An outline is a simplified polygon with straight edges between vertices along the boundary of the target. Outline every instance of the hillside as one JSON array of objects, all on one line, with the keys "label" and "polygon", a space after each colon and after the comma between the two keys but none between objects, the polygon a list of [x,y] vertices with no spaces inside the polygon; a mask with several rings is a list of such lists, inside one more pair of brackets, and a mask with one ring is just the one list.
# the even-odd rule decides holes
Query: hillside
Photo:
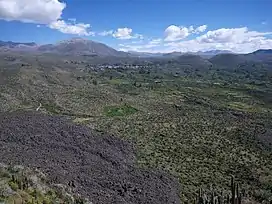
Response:
[{"label": "hillside", "polygon": [[244,55],[232,54],[220,54],[215,56],[208,60],[212,63],[212,64],[223,67],[234,68],[238,65],[247,61],[247,59]]},{"label": "hillside", "polygon": [[17,165],[13,166],[0,163],[0,202],[6,204],[36,203],[41,203],[45,204],[54,203],[66,203],[73,204],[86,203],[90,201],[74,194],[71,190],[69,186],[58,184],[50,184],[46,181],[47,179],[45,174],[37,169],[34,170],[30,168],[21,165]]},{"label": "hillside", "polygon": [[[258,203],[267,203],[271,202],[272,142],[271,137],[272,127],[271,123],[272,97],[271,67],[264,61],[260,64],[247,64],[251,69],[241,68],[239,58],[234,66],[240,69],[227,68],[222,61],[228,63],[227,59],[211,62],[199,57],[189,55],[174,59],[132,58],[101,58],[82,56],[61,56],[48,53],[38,55],[7,52],[0,54],[0,110],[2,114],[0,129],[2,151],[0,155],[4,162],[22,163],[28,166],[37,167],[49,174],[49,181],[53,183],[56,175],[56,183],[67,183],[70,178],[75,181],[75,191],[89,197],[94,197],[98,200],[104,196],[101,191],[105,191],[120,203],[146,203],[151,200],[155,203],[171,203],[164,200],[176,199],[175,192],[179,191],[180,202],[192,203],[200,187],[209,195],[230,194],[229,187],[230,176],[234,176],[249,199]],[[136,193],[129,186],[135,186],[141,190]],[[38,158],[46,163],[42,165],[34,158]],[[180,182],[177,187],[173,176]],[[136,147],[132,152],[131,145]],[[15,128],[17,123],[23,124]],[[108,197],[106,203],[112,201]],[[96,162],[104,164],[98,166]],[[135,182],[139,178],[140,183]],[[148,196],[144,197],[145,192]]]}]

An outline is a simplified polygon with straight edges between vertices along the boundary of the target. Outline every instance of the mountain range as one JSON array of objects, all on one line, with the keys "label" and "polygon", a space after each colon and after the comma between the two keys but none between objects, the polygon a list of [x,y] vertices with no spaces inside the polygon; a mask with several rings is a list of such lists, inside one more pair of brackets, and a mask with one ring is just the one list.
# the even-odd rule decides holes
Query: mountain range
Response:
[{"label": "mountain range", "polygon": [[209,58],[216,55],[221,54],[232,53],[231,51],[227,50],[210,50],[208,51],[189,52],[178,52],[164,53],[155,53],[141,52],[129,51],[129,53],[135,56],[142,57],[165,57],[169,58],[176,57],[184,55],[188,55],[189,54],[194,55],[198,55],[204,58]]},{"label": "mountain range", "polygon": [[[55,44],[49,44],[39,45],[33,42],[25,43],[16,42],[8,41],[0,41],[0,51],[15,51],[32,52],[49,53],[53,53],[65,55],[76,55],[99,56],[130,57],[134,57],[145,58],[154,57],[173,58],[188,54],[192,55],[196,55],[200,56],[204,58],[210,58],[217,55],[226,54],[235,54],[228,50],[214,50],[193,52],[189,52],[183,53],[184,52],[161,53],[155,53],[141,52],[129,51],[127,52],[119,51],[102,43],[89,40],[81,38],[72,38],[72,39],[61,41]],[[254,57],[265,54],[271,54],[272,50],[258,50],[249,54]]]}]

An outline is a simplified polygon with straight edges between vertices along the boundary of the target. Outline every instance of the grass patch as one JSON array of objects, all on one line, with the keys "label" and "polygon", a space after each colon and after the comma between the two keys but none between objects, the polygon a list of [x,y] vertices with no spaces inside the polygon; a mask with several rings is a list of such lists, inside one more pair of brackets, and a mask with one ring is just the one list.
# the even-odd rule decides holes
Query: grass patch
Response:
[{"label": "grass patch", "polygon": [[62,108],[59,106],[55,104],[51,103],[46,103],[48,104],[43,104],[43,108],[44,108],[49,112],[53,114],[60,114],[62,112]]},{"label": "grass patch", "polygon": [[131,106],[127,105],[122,105],[124,106],[109,106],[104,108],[105,115],[110,116],[108,117],[121,116],[125,116],[133,114],[137,112],[138,110],[135,108]]}]

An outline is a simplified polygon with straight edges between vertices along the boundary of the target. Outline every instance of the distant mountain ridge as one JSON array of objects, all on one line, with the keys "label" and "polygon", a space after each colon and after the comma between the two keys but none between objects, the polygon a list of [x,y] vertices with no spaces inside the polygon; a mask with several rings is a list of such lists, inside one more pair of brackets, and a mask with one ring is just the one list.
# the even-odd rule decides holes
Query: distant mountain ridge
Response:
[{"label": "distant mountain ridge", "polygon": [[187,54],[193,55],[197,55],[201,56],[205,58],[209,58],[216,55],[221,54],[232,53],[234,53],[228,50],[210,50],[208,51],[189,52],[176,52],[178,51],[167,53],[153,53],[143,52],[127,51],[134,56],[141,57],[174,57],[178,57],[184,55],[189,55]]},{"label": "distant mountain ridge", "polygon": [[[143,52],[129,51],[127,52],[119,51],[105,44],[98,42],[81,38],[71,38],[73,39],[65,40],[61,41],[55,44],[49,44],[39,45],[34,42],[25,43],[8,41],[0,41],[0,51],[22,51],[46,53],[53,53],[65,55],[76,55],[99,56],[103,56],[126,57],[138,57],[142,58],[146,57],[148,58],[152,57],[175,58],[181,56],[190,54],[191,55],[197,55],[202,57],[208,59],[218,55],[225,54],[235,54],[228,50],[215,50],[192,52],[177,52],[177,51],[169,53],[153,53]],[[246,55],[250,55],[256,57],[257,55],[272,54],[272,49],[260,49]],[[244,54],[242,54],[236,54],[240,56]]]},{"label": "distant mountain ridge", "polygon": [[255,51],[250,54],[272,54],[272,49],[262,49]]},{"label": "distant mountain ridge", "polygon": [[11,47],[24,46],[37,46],[37,44],[33,42],[23,43],[19,42],[5,41],[1,41],[0,39],[0,47],[9,47],[13,48]]},{"label": "distant mountain ridge", "polygon": [[73,39],[62,41],[54,45],[52,44],[39,46],[38,51],[56,53],[58,53],[70,55],[81,55],[100,56],[110,56],[123,57],[128,56],[128,54],[124,52],[118,51],[102,43],[97,42],[89,40],[78,38],[73,38]]},{"label": "distant mountain ridge", "polygon": [[1,41],[0,42],[0,50],[21,51],[32,51],[44,53],[53,53],[65,55],[78,55],[101,56],[108,56],[123,57],[127,57],[129,54],[125,52],[119,51],[116,50],[102,43],[96,42],[94,41],[81,38],[72,38],[72,39],[61,41],[55,44],[50,44],[38,45],[35,43],[25,43],[15,42],[7,41],[9,42]]}]

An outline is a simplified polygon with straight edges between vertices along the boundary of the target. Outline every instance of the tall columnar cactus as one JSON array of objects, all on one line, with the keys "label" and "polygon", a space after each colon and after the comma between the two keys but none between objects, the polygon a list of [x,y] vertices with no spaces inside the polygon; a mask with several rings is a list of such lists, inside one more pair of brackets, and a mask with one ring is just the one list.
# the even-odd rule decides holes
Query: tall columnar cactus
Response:
[{"label": "tall columnar cactus", "polygon": [[226,202],[227,200],[227,204],[229,204],[231,199],[230,198],[229,193],[227,196]]},{"label": "tall columnar cactus", "polygon": [[235,204],[235,191],[236,193],[235,189],[235,185],[234,178],[232,175],[231,182],[231,195],[232,193],[231,198],[231,204]]},{"label": "tall columnar cactus", "polygon": [[240,192],[238,199],[238,204],[241,204],[242,202],[242,194]]},{"label": "tall columnar cactus", "polygon": [[214,200],[215,201],[214,191],[213,193],[212,191],[211,199],[210,203],[213,204],[215,204]]},{"label": "tall columnar cactus", "polygon": [[218,197],[218,204],[223,204],[224,202],[224,198],[223,191],[221,191],[221,193]]},{"label": "tall columnar cactus", "polygon": [[231,178],[231,194],[224,195],[223,191],[222,191],[219,193],[211,189],[209,191],[212,193],[207,194],[206,195],[204,190],[200,188],[197,196],[195,200],[195,203],[202,204],[241,204],[242,202],[242,194],[243,193],[239,192],[239,185],[237,182],[236,184],[233,176]]}]

